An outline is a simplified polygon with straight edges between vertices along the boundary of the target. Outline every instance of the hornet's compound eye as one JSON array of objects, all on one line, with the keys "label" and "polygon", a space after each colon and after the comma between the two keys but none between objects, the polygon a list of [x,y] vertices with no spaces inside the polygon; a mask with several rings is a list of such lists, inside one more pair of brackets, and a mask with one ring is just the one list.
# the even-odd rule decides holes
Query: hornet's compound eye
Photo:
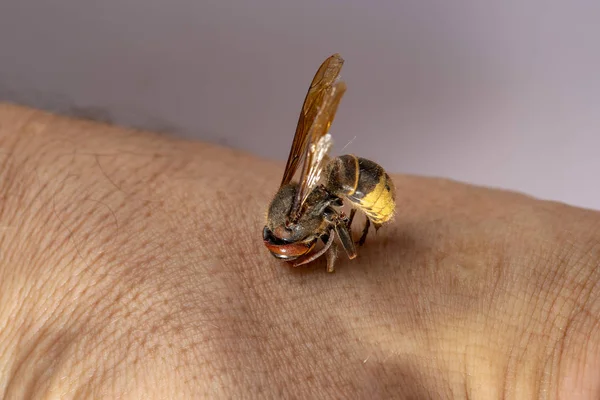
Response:
[{"label": "hornet's compound eye", "polygon": [[266,226],[263,229],[263,240],[265,243],[269,243],[275,245],[282,245],[286,244],[290,242],[277,236]]}]

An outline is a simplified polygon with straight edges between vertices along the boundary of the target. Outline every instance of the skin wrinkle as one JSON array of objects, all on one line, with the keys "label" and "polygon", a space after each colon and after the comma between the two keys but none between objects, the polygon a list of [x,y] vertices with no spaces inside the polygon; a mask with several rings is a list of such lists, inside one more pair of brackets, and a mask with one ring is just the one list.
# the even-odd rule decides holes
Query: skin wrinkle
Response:
[{"label": "skin wrinkle", "polygon": [[[14,371],[18,371],[20,367],[19,364],[15,364],[17,365],[13,367],[13,372],[11,374],[17,373]],[[28,351],[32,352],[35,347],[35,342],[34,345],[30,347],[30,350]],[[43,334],[44,330],[43,328],[41,331],[38,331]],[[21,340],[21,338],[17,339],[20,340]],[[26,294],[25,294],[26,296],[28,295]]]},{"label": "skin wrinkle", "polygon": [[[558,314],[552,323],[553,329],[552,341],[553,340],[555,344],[549,346],[552,350],[542,362],[542,372],[551,377],[553,376],[552,372],[556,369],[556,365],[561,359],[556,357],[562,351],[561,334],[561,328],[556,326],[558,325],[556,320],[560,317],[565,317]],[[547,382],[548,386],[550,386],[552,382]],[[557,354],[557,348],[560,351]],[[566,305],[566,302],[562,303]],[[554,306],[553,302],[552,309]]]},{"label": "skin wrinkle", "polygon": [[[558,367],[560,372],[562,372],[564,360],[568,359],[567,358],[567,345],[569,344],[570,340],[568,336],[575,322],[574,316],[570,317],[565,326],[563,335],[560,341],[560,347],[559,345],[560,350],[559,363]],[[559,388],[557,388],[556,392],[559,393]]]},{"label": "skin wrinkle", "polygon": [[[537,323],[536,325],[543,326],[537,322],[542,322],[537,320],[534,313],[534,317],[529,319],[528,326],[523,330],[531,332],[527,336],[523,345],[523,349],[529,349],[531,341],[533,337],[533,332],[537,331],[541,333],[543,329],[534,329],[534,323]],[[544,292],[545,294],[540,296],[539,291],[535,290],[536,291],[530,291],[531,297],[534,301],[534,310],[540,310],[540,299],[542,300],[547,299],[550,293],[548,292]],[[520,355],[514,363],[518,365],[521,365],[526,353],[524,350]],[[546,282],[548,278],[548,274],[544,274],[541,282]],[[542,368],[538,373],[538,379],[543,372]],[[546,252],[542,250],[541,254],[546,254]],[[533,381],[535,382],[539,382],[539,379]],[[554,280],[553,276],[550,280]],[[531,299],[526,302],[531,302]],[[551,271],[549,268],[549,274]],[[533,294],[537,292],[537,295]],[[543,287],[547,285],[542,285]]]},{"label": "skin wrinkle", "polygon": [[[12,382],[16,376],[26,373],[33,376],[22,389],[17,388],[13,389],[10,384],[5,388],[3,398],[11,398],[19,393],[25,398],[33,398],[36,388],[42,389],[48,389],[48,385],[44,385],[43,377],[52,375],[56,370],[56,360],[60,360],[59,354],[63,353],[64,347],[57,346],[54,348],[41,339],[48,330],[41,330],[37,340],[30,343],[29,349],[20,360],[13,367],[7,382]],[[63,338],[64,343],[68,343],[68,339],[72,337],[65,332],[61,332],[60,338]],[[38,358],[37,363],[30,362],[34,358]],[[40,357],[39,354],[45,354],[45,357]]]},{"label": "skin wrinkle", "polygon": [[[35,336],[42,338],[47,331],[44,327],[43,329],[37,332],[35,332]],[[48,326],[47,324],[50,319],[46,319],[48,320],[44,321],[42,326]],[[49,316],[51,316],[54,314],[51,312],[45,315]],[[32,347],[32,350],[38,344],[34,343]],[[59,337],[64,335],[60,334]],[[47,311],[51,311],[53,310],[49,310]],[[27,358],[23,359],[26,360],[26,359]]]},{"label": "skin wrinkle", "polygon": [[[379,304],[385,304],[388,302],[385,300],[381,301],[375,301],[372,303]],[[384,289],[379,291],[385,293]],[[412,298],[412,296],[409,296],[409,298]],[[409,332],[405,332],[404,334],[408,333]]]},{"label": "skin wrinkle", "polygon": [[[41,331],[43,332],[39,332],[38,335],[38,336],[42,337],[40,336],[44,336],[44,333],[47,333],[47,331],[45,332]],[[64,334],[60,333],[56,336],[58,337],[62,337],[63,335]],[[65,352],[63,349],[61,352]]]},{"label": "skin wrinkle", "polygon": [[[507,365],[507,368],[505,373],[508,374],[511,369],[509,365]],[[532,324],[534,320],[535,322],[535,318],[531,319],[530,320],[530,327]],[[507,377],[505,377],[505,381],[508,382],[508,381],[512,379],[510,379]],[[510,356],[509,359],[513,359],[513,356]],[[504,396],[506,396],[507,393],[505,392]],[[494,293],[496,292],[494,289]],[[494,298],[497,296],[493,296]],[[527,348],[527,346],[524,347]],[[521,358],[523,356],[522,354]],[[506,391],[506,386],[505,389]],[[545,277],[544,279],[546,279]]]},{"label": "skin wrinkle", "polygon": [[[63,223],[65,226],[67,225]],[[72,236],[72,231],[71,234]],[[83,259],[83,256],[82,257]]]},{"label": "skin wrinkle", "polygon": [[[570,328],[575,325],[575,321],[579,321],[584,316],[583,321],[588,321],[589,328],[579,338],[575,334],[571,339],[567,336],[569,328],[565,329],[565,333],[561,339],[560,347],[563,354],[567,341],[577,343],[571,346],[572,352],[577,354],[578,349],[580,360],[577,370],[577,376],[580,370],[585,370],[588,363],[597,368],[600,364],[600,350],[596,344],[595,352],[586,351],[590,346],[592,338],[598,339],[597,327],[600,323],[600,319],[597,313],[591,308],[595,305],[598,309],[599,286],[597,277],[599,273],[597,267],[600,263],[600,256],[596,254],[597,245],[600,241],[597,235],[593,235],[589,245],[586,243],[587,248],[581,259],[587,258],[589,260],[586,264],[593,266],[589,270],[589,274],[582,279],[579,288],[579,292],[574,294],[578,308],[569,319],[568,326]],[[600,393],[600,385],[596,385],[595,391]],[[596,280],[591,279],[595,274]],[[581,322],[584,326],[587,322]],[[587,253],[591,256],[586,257]],[[589,289],[586,289],[586,283]],[[579,272],[576,276],[580,276]],[[588,361],[591,357],[592,361]]]},{"label": "skin wrinkle", "polygon": [[[523,345],[523,350],[514,363],[516,365],[523,365],[523,361],[527,354],[531,349],[532,344],[537,347],[537,345],[540,341],[538,336],[545,336],[542,322],[543,317],[537,318],[537,312],[542,313],[540,304],[544,304],[544,301],[550,296],[550,292],[542,292],[541,296],[539,291],[537,295],[534,293],[538,290],[531,290],[531,296],[527,303],[531,303],[533,299],[533,304],[534,314],[529,318],[528,322],[523,331],[526,332]],[[543,380],[543,369],[535,366],[532,376],[533,393],[539,393],[541,389],[540,384],[540,380]],[[547,279],[548,274],[544,274],[543,280]],[[519,372],[515,367],[515,374]],[[531,286],[535,287],[535,281]]]},{"label": "skin wrinkle", "polygon": [[[548,363],[552,360],[556,358],[556,356],[553,356],[557,350],[564,349],[565,344],[564,341],[564,335],[561,341],[560,337],[556,339],[556,345],[552,346],[552,351],[543,363],[546,367],[545,369],[551,368],[554,369],[552,366],[548,367]],[[570,309],[565,306],[569,303],[566,301],[562,301],[563,305],[562,309],[558,312],[552,322],[552,326],[557,326],[557,319],[564,315],[564,309]],[[586,282],[594,282],[594,280],[590,279],[594,273],[595,269],[593,268],[589,268],[589,274],[581,281]],[[586,254],[586,252],[578,252],[569,250],[569,256],[567,259],[573,258],[571,255],[576,254]],[[556,300],[561,296],[557,294],[554,301],[549,309],[552,310],[555,306]],[[580,258],[574,265],[582,265]],[[563,261],[562,264],[565,265],[573,265],[573,263],[567,263]],[[577,241],[570,241],[570,243],[574,245]],[[582,295],[575,295],[575,298],[580,298]],[[575,269],[576,273],[575,276],[580,275]],[[567,320],[567,326],[571,325]],[[563,260],[566,258],[562,257],[560,258]],[[564,357],[558,357],[559,360]],[[572,245],[571,249],[574,248]],[[567,249],[570,249],[568,246]],[[571,301],[575,302],[576,300]],[[584,302],[584,304],[588,302]],[[556,330],[555,328],[553,332]]]},{"label": "skin wrinkle", "polygon": [[[495,264],[492,272],[493,279],[487,281],[492,282],[491,293],[489,299],[486,303],[491,310],[494,306],[494,303],[502,296],[498,295],[500,286],[503,293],[505,293],[506,288],[504,286],[501,282],[506,282],[501,279],[506,275],[504,266],[508,267],[508,263],[503,264],[500,260]],[[488,318],[484,319],[484,329],[493,329],[493,325],[497,320],[490,321],[494,314],[495,313],[490,313]],[[508,373],[508,361],[506,361],[504,371],[504,382],[506,382],[506,377]],[[512,348],[508,354],[508,359],[510,359],[512,352]],[[502,398],[506,398],[506,394],[504,391]],[[503,385],[505,391],[506,387],[507,386]]]},{"label": "skin wrinkle", "polygon": [[115,342],[119,340],[118,339],[116,340],[115,341]]},{"label": "skin wrinkle", "polygon": [[[60,215],[56,208],[56,201],[54,197],[56,193],[54,193],[51,200],[52,206],[52,211],[55,217],[60,223],[60,224],[68,233],[67,237],[69,241],[77,253],[82,262],[86,263],[87,268],[91,267],[87,261],[86,262],[86,258],[82,253],[80,247],[76,241],[74,237],[75,236],[74,231],[78,227],[72,227],[63,220]],[[63,213],[67,214],[68,209],[62,209]],[[69,174],[65,179],[65,181],[71,177]]]}]

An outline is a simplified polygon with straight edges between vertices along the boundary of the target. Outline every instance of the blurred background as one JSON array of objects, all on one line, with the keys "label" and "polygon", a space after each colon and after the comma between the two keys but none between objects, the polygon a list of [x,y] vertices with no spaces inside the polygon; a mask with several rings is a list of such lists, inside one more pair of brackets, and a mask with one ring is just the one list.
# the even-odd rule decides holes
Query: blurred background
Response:
[{"label": "blurred background", "polygon": [[0,7],[0,98],[49,110],[168,133],[243,149],[264,157],[285,161],[304,96],[317,67],[329,55],[338,51],[347,60],[342,73],[349,87],[332,129],[336,153],[356,153],[379,162],[389,171],[448,177],[473,183],[518,190],[536,196],[600,210],[600,130],[600,1],[509,0],[505,1],[448,0],[308,0],[298,1],[262,0],[150,0],[56,1],[2,0]]}]

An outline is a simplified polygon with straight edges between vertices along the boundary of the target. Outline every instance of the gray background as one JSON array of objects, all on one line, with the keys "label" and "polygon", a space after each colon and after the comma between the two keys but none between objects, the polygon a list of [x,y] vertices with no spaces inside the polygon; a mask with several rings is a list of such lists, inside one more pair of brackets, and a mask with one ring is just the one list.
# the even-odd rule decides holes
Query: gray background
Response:
[{"label": "gray background", "polygon": [[391,171],[443,176],[470,182],[519,190],[541,197],[600,209],[600,188],[598,184],[600,137],[600,2],[596,0],[455,1],[307,0],[293,2],[273,0],[112,0],[94,1],[68,0],[0,0],[0,98],[63,112],[181,135],[241,148],[269,158],[283,160],[287,155],[303,97],[317,67],[331,53],[340,52],[347,61],[342,74],[349,87],[332,131],[336,140],[335,152],[353,152],[378,161]]}]

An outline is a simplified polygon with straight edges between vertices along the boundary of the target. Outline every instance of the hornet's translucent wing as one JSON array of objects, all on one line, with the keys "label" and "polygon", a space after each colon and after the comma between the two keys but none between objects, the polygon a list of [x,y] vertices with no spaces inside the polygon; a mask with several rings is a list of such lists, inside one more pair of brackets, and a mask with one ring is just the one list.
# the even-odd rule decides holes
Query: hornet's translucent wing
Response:
[{"label": "hornet's translucent wing", "polygon": [[305,98],[298,122],[295,134],[282,179],[281,185],[285,185],[291,181],[298,168],[299,164],[306,156],[309,149],[309,133],[322,106],[332,87],[338,78],[344,61],[339,54],[334,54],[324,61],[316,73]]},{"label": "hornet's translucent wing", "polygon": [[316,116],[307,135],[306,155],[303,164],[300,177],[300,185],[293,203],[290,214],[291,221],[297,221],[301,214],[302,206],[307,197],[318,182],[324,166],[324,162],[327,158],[328,152],[332,144],[332,140],[329,131],[341,100],[346,90],[346,84],[342,81],[337,81],[334,85],[330,86],[323,94],[322,103],[318,106]]}]

